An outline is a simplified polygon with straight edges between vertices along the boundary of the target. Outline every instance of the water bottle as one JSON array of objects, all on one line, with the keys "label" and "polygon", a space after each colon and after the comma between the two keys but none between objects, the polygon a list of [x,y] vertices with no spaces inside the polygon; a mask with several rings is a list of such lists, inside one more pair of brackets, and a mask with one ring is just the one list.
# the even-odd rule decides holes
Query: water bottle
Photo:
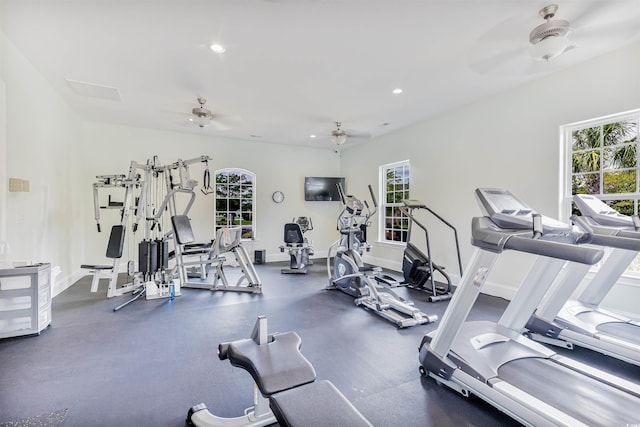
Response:
[{"label": "water bottle", "polygon": [[169,285],[169,299],[172,301],[175,297],[175,288],[174,281],[172,280],[170,280]]}]

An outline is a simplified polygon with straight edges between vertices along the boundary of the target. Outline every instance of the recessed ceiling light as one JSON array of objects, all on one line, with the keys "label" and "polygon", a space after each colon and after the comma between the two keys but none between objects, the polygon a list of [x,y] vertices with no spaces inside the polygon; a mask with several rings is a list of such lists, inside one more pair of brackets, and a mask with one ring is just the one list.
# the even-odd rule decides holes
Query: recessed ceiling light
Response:
[{"label": "recessed ceiling light", "polygon": [[393,90],[392,93],[395,94],[401,94],[403,91],[403,89],[399,88],[397,88]]},{"label": "recessed ceiling light", "polygon": [[311,138],[315,138],[318,137],[314,134],[311,134],[310,137]]},{"label": "recessed ceiling light", "polygon": [[223,53],[227,50],[226,49],[224,46],[215,43],[210,45],[210,48],[213,52],[218,53]]}]

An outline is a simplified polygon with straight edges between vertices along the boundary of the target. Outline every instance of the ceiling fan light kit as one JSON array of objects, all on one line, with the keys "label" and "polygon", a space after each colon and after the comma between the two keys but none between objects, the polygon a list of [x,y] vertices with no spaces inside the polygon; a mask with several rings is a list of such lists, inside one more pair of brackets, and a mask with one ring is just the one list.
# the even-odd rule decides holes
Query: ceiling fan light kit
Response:
[{"label": "ceiling fan light kit", "polygon": [[343,145],[346,141],[346,136],[345,134],[341,134],[339,135],[334,135],[332,139],[333,143],[336,145]]},{"label": "ceiling fan light kit", "polygon": [[336,128],[332,133],[332,141],[335,145],[339,146],[344,144],[346,142],[347,136],[346,132],[340,128],[342,124],[340,121],[336,122]]},{"label": "ceiling fan light kit", "polygon": [[567,20],[553,19],[558,8],[558,5],[553,4],[543,8],[539,12],[540,16],[547,21],[546,22],[534,28],[529,34],[530,50],[531,56],[539,60],[548,61],[562,54],[570,45],[568,35],[570,31],[570,25]]},{"label": "ceiling fan light kit", "polygon": [[569,40],[565,37],[548,37],[535,44],[530,46],[530,54],[536,59],[541,60],[548,61],[557,57],[565,51],[569,45]]},{"label": "ceiling fan light kit", "polygon": [[191,122],[202,128],[206,126],[210,123],[212,116],[211,111],[203,107],[206,102],[206,99],[199,97],[198,100],[200,106],[192,109],[192,116],[190,119]]}]

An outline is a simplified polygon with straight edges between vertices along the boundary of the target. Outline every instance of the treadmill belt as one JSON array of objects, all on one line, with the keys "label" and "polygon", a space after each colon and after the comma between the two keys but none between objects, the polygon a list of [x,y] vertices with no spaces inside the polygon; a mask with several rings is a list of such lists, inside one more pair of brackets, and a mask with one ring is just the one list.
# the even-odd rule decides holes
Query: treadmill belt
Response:
[{"label": "treadmill belt", "polygon": [[640,398],[621,391],[580,373],[560,365],[548,359],[538,358],[524,358],[507,362],[498,369],[499,378],[590,426],[621,426],[638,425],[640,421]]},{"label": "treadmill belt", "polygon": [[635,344],[640,346],[640,327],[632,324],[619,322],[611,322],[607,323],[604,323],[597,326],[598,331],[612,337],[618,338],[627,342]]}]

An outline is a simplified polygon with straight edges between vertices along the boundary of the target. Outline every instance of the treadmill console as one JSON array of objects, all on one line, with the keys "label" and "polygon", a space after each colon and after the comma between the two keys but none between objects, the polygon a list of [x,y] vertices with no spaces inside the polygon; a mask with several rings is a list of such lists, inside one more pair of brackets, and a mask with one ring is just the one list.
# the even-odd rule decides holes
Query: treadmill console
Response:
[{"label": "treadmill console", "polygon": [[591,218],[599,224],[605,226],[624,227],[628,227],[632,229],[636,229],[633,217],[621,214],[599,199],[591,195],[579,194],[581,195],[574,195],[573,200],[583,216]]},{"label": "treadmill console", "polygon": [[[534,220],[541,220],[542,231],[545,233],[554,232],[563,232],[570,231],[573,226],[542,215],[538,216],[536,211],[534,210],[507,190],[503,189],[483,188],[478,188],[475,192],[476,198],[483,214],[491,219],[491,221],[499,227],[505,229],[525,229],[530,230],[534,229]],[[540,225],[536,223],[536,229],[539,229]]]}]

